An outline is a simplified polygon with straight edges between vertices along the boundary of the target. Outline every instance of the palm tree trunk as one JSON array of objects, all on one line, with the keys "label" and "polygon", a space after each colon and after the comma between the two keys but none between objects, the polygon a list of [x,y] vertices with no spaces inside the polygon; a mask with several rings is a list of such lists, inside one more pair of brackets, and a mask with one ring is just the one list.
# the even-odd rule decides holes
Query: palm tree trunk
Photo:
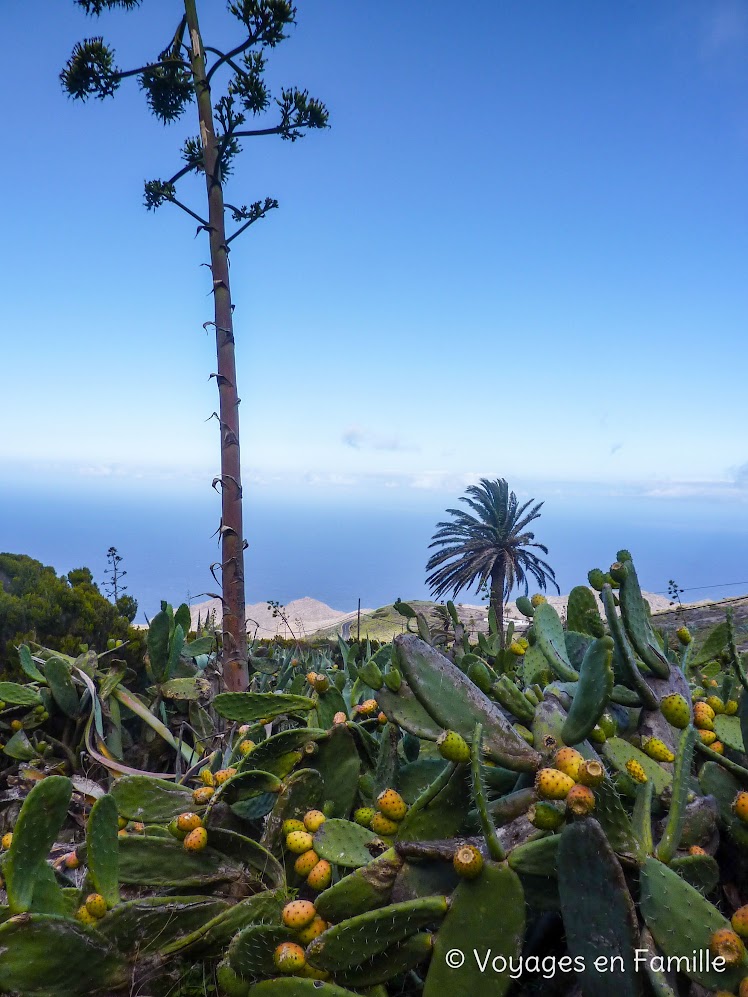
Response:
[{"label": "palm tree trunk", "polygon": [[213,281],[214,317],[217,353],[217,376],[221,446],[221,472],[220,476],[222,503],[221,525],[223,633],[223,682],[228,691],[242,691],[248,684],[245,613],[244,551],[237,384],[231,298],[222,183],[219,175],[218,146],[214,128],[210,88],[206,75],[205,58],[199,27],[195,0],[184,0],[190,43],[190,55],[197,100],[200,134],[202,142],[208,205],[210,260]]},{"label": "palm tree trunk", "polygon": [[490,599],[490,605],[494,610],[496,617],[499,631],[500,645],[502,651],[505,647],[504,610],[504,595],[505,569],[503,563],[497,563],[491,574]]}]

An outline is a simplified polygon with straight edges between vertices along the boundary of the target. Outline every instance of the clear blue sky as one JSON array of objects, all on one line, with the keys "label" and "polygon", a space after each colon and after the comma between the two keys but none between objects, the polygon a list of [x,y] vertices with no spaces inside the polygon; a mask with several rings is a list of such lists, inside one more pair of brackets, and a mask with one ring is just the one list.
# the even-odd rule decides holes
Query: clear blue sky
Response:
[{"label": "clear blue sky", "polygon": [[[270,58],[272,80],[306,87],[329,105],[331,129],[291,145],[272,138],[247,142],[228,191],[230,201],[277,197],[282,207],[236,243],[232,259],[245,475],[258,485],[367,489],[378,483],[406,493],[427,487],[458,491],[476,475],[741,499],[748,491],[746,340],[748,309],[748,6],[741,0],[664,0],[656,4],[547,0],[479,3],[301,0],[296,30]],[[167,129],[150,117],[136,82],[127,81],[113,100],[79,105],[63,96],[57,77],[77,38],[101,33],[114,45],[120,66],[140,65],[165,45],[181,10],[178,0],[145,0],[140,10],[88,19],[70,0],[7,4],[4,13],[4,277],[1,475],[74,481],[110,475],[141,491],[175,480],[202,486],[217,466],[216,423],[204,421],[216,406],[213,343],[201,324],[212,317],[204,238],[193,239],[195,225],[171,205],[152,215],[142,207],[142,182],[175,171],[183,138],[195,131],[191,115]],[[202,15],[207,42],[236,36],[230,17]],[[199,211],[203,190],[191,188]]]}]

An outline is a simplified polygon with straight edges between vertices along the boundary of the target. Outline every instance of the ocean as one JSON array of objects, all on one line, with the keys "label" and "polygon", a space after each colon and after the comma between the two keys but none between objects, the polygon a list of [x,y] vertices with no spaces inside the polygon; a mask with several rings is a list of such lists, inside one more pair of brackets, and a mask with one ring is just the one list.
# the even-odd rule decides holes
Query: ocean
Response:
[{"label": "ocean", "polygon": [[[393,496],[329,495],[324,498],[300,490],[288,496],[251,494],[246,502],[247,602],[274,600],[284,603],[308,595],[344,612],[354,609],[360,597],[362,606],[372,608],[400,599],[429,598],[425,568],[430,538],[446,507],[460,505],[452,495]],[[114,545],[122,556],[129,593],[139,600],[139,620],[157,611],[161,600],[199,602],[217,589],[208,566],[220,558],[216,540],[210,536],[217,526],[218,506],[212,492],[127,493],[93,484],[89,490],[3,488],[0,498],[0,551],[27,554],[62,572],[86,565],[100,584],[104,579],[107,549]],[[548,558],[563,593],[584,581],[591,567],[607,568],[622,546],[632,551],[643,588],[666,595],[670,578],[685,590],[682,601],[736,596],[748,592],[748,504],[684,499],[555,495],[547,501],[535,526],[536,538],[549,547]],[[458,601],[479,602],[479,595],[462,592]]]}]

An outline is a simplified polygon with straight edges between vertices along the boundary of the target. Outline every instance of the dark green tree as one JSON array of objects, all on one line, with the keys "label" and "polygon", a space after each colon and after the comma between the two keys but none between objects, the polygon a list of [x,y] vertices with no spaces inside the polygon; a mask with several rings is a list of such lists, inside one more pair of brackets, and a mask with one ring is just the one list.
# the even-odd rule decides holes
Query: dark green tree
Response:
[{"label": "dark green tree", "polygon": [[514,587],[523,585],[526,595],[529,589],[528,575],[534,578],[541,590],[545,591],[549,581],[559,591],[552,568],[530,549],[536,549],[547,555],[547,547],[535,541],[535,533],[526,531],[526,526],[539,517],[542,504],[530,500],[520,506],[515,494],[504,479],[481,479],[478,485],[469,486],[460,500],[469,506],[471,513],[456,509],[446,510],[454,519],[450,522],[440,522],[429,546],[442,548],[430,557],[425,570],[432,572],[426,579],[436,599],[448,594],[456,596],[459,591],[476,585],[488,587],[490,601],[499,625],[502,647],[504,643],[504,605]]},{"label": "dark green tree", "polygon": [[[328,113],[323,104],[297,88],[282,89],[274,99],[265,81],[266,51],[279,45],[296,19],[296,8],[286,0],[237,0],[226,5],[229,13],[240,23],[236,44],[226,51],[204,43],[198,20],[197,0],[171,0],[183,10],[173,34],[152,61],[134,69],[122,70],[116,65],[114,51],[99,37],[78,42],[60,77],[67,94],[80,100],[111,97],[125,78],[137,77],[152,113],[165,124],[176,120],[192,105],[196,113],[197,134],[186,139],[182,148],[183,165],[167,179],[154,179],[145,183],[145,207],[155,209],[167,202],[184,210],[208,236],[214,305],[213,326],[216,338],[217,368],[214,374],[219,394],[220,472],[212,484],[221,495],[222,509],[219,531],[222,560],[211,568],[220,571],[223,612],[223,682],[229,690],[242,690],[248,682],[245,618],[244,541],[237,385],[232,301],[229,274],[229,254],[232,241],[278,205],[273,198],[237,205],[224,201],[224,187],[244,138],[276,135],[293,142],[310,129],[327,127]],[[205,178],[207,210],[195,210],[178,197],[177,186],[182,177],[201,172]],[[98,15],[106,9],[139,7],[141,0],[73,0],[89,14]],[[227,211],[235,227],[229,235],[226,223]],[[247,127],[248,121],[259,118],[263,127]],[[225,79],[219,95],[219,72]]]}]

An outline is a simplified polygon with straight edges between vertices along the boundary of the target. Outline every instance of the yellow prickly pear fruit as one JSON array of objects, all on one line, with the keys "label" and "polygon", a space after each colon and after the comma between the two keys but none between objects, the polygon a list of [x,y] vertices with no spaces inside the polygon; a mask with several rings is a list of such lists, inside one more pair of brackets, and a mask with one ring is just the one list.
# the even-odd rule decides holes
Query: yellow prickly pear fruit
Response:
[{"label": "yellow prickly pear fruit", "polygon": [[282,832],[285,837],[292,833],[298,831],[305,831],[306,828],[302,820],[296,819],[286,819],[282,825]]},{"label": "yellow prickly pear fruit", "polygon": [[690,710],[687,700],[681,694],[672,694],[663,698],[660,703],[660,709],[663,715],[670,725],[678,729],[685,729],[690,722]]},{"label": "yellow prickly pear fruit", "polygon": [[731,699],[726,702],[725,707],[725,714],[729,716],[735,715],[739,709],[739,705],[737,700]]},{"label": "yellow prickly pear fruit", "polygon": [[281,918],[284,925],[289,928],[301,930],[312,922],[316,916],[316,910],[314,905],[311,901],[303,900],[296,900],[288,903],[283,907],[281,914]]},{"label": "yellow prickly pear fruit", "polygon": [[626,763],[625,767],[630,777],[639,783],[645,783],[649,780],[644,769],[640,763],[634,759],[629,759]]},{"label": "yellow prickly pear fruit", "polygon": [[183,844],[184,848],[188,851],[195,852],[202,850],[207,846],[208,840],[208,833],[204,827],[197,827],[188,833],[184,839]]},{"label": "yellow prickly pear fruit", "polygon": [[97,919],[90,913],[85,905],[81,905],[75,912],[75,919],[84,924],[89,925],[95,924]]},{"label": "yellow prickly pear fruit", "polygon": [[391,836],[397,833],[398,827],[398,823],[390,819],[380,812],[376,812],[370,821],[369,828],[376,834],[384,836]]},{"label": "yellow prickly pear fruit", "polygon": [[309,685],[313,687],[315,682],[317,678],[317,673],[311,671],[305,675],[306,680]]},{"label": "yellow prickly pear fruit", "polygon": [[386,817],[393,821],[399,822],[405,817],[408,807],[402,797],[393,788],[388,788],[378,795],[376,801],[379,811]]},{"label": "yellow prickly pear fruit", "polygon": [[97,919],[104,917],[107,911],[107,904],[104,897],[97,893],[93,893],[88,895],[85,901],[85,907],[92,916]]},{"label": "yellow prickly pear fruit", "polygon": [[456,873],[463,878],[470,879],[474,879],[481,873],[484,864],[484,860],[480,851],[474,846],[465,844],[458,848],[455,852],[453,858],[453,866]]},{"label": "yellow prickly pear fruit", "polygon": [[727,967],[737,966],[741,963],[745,955],[745,948],[741,939],[733,930],[726,928],[715,931],[711,936],[709,942],[709,949],[713,956],[723,958]]},{"label": "yellow prickly pear fruit", "polygon": [[698,729],[713,730],[714,726],[713,722],[715,714],[713,709],[705,702],[695,702],[693,708],[694,724]]},{"label": "yellow prickly pear fruit", "polygon": [[745,905],[736,910],[732,916],[731,921],[732,926],[735,932],[742,938],[748,937],[748,905]]},{"label": "yellow prickly pear fruit", "polygon": [[688,627],[682,626],[676,631],[676,635],[680,643],[685,646],[689,645],[693,639]]},{"label": "yellow prickly pear fruit", "polygon": [[194,790],[192,794],[193,802],[197,805],[203,805],[207,804],[215,792],[214,787],[204,786]]},{"label": "yellow prickly pear fruit", "polygon": [[279,972],[290,975],[297,973],[303,969],[306,963],[304,950],[300,945],[290,942],[284,942],[277,946],[274,952],[273,957],[274,963]]},{"label": "yellow prickly pear fruit", "polygon": [[303,822],[306,830],[312,833],[316,832],[322,825],[326,819],[325,815],[319,810],[310,810],[304,815]]},{"label": "yellow prickly pear fruit", "polygon": [[17,732],[23,729],[23,725],[22,721],[18,719],[15,719],[11,721],[10,727],[13,732]]},{"label": "yellow prickly pear fruit", "polygon": [[577,782],[592,788],[601,785],[605,778],[605,770],[601,763],[594,759],[584,760],[579,767]]},{"label": "yellow prickly pear fruit", "polygon": [[255,742],[250,739],[245,739],[240,743],[239,748],[239,752],[243,757],[247,757],[254,750],[256,746]]},{"label": "yellow prickly pear fruit", "polygon": [[354,822],[364,827],[370,827],[371,821],[377,812],[374,808],[368,807],[363,807],[356,810],[353,815]]},{"label": "yellow prickly pear fruit", "polygon": [[642,743],[642,750],[651,758],[659,762],[672,763],[675,759],[675,755],[660,738],[649,737]]},{"label": "yellow prickly pear fruit", "polygon": [[546,597],[539,593],[535,593],[531,598],[531,603],[534,608],[536,608],[547,601]]},{"label": "yellow prickly pear fruit", "polygon": [[706,698],[707,705],[711,707],[715,715],[725,713],[725,704],[719,696],[711,695]]},{"label": "yellow prickly pear fruit", "polygon": [[526,648],[521,645],[518,641],[512,641],[509,645],[508,650],[514,655],[519,657],[525,655]]},{"label": "yellow prickly pear fruit", "polygon": [[124,829],[127,825],[128,822],[126,818],[120,816],[119,818],[118,816],[118,828],[119,830]]},{"label": "yellow prickly pear fruit", "polygon": [[744,791],[740,791],[736,796],[731,806],[733,811],[740,820],[745,823],[748,823],[748,792]]},{"label": "yellow prickly pear fruit", "polygon": [[117,833],[119,838],[127,837],[128,835],[128,831],[124,828],[120,828]]},{"label": "yellow prickly pear fruit", "polygon": [[374,699],[367,699],[359,706],[359,713],[366,716],[378,713],[379,709],[378,702]]},{"label": "yellow prickly pear fruit", "polygon": [[312,870],[319,860],[317,853],[312,848],[310,850],[301,854],[296,860],[294,864],[294,869],[297,874],[305,878]]},{"label": "yellow prickly pear fruit", "polygon": [[440,754],[443,758],[451,762],[460,763],[465,763],[469,761],[471,756],[470,748],[466,741],[458,732],[450,730],[445,730],[440,735],[436,743]]},{"label": "yellow prickly pear fruit", "polygon": [[216,785],[220,786],[222,785],[236,774],[237,770],[234,766],[217,771],[214,776]]},{"label": "yellow prickly pear fruit", "polygon": [[543,799],[558,800],[564,799],[575,783],[571,777],[555,768],[541,768],[536,775],[535,786],[537,792]]},{"label": "yellow prickly pear fruit", "polygon": [[570,789],[565,800],[567,809],[576,816],[585,816],[593,811],[595,807],[595,796],[593,792],[589,787],[580,784],[576,784]]},{"label": "yellow prickly pear fruit", "polygon": [[333,720],[333,724],[336,725],[345,724],[347,721],[347,716],[343,711],[339,711],[334,714]]},{"label": "yellow prickly pear fruit", "polygon": [[553,757],[552,765],[576,782],[578,777],[580,766],[585,760],[579,751],[572,747],[562,747],[557,751]]},{"label": "yellow prickly pear fruit", "polygon": [[316,864],[307,877],[307,885],[316,892],[320,892],[326,889],[330,885],[332,876],[332,869],[330,863],[323,859]]},{"label": "yellow prickly pear fruit", "polygon": [[311,834],[305,831],[294,831],[286,836],[286,848],[294,854],[300,855],[312,849],[313,845],[313,838]]},{"label": "yellow prickly pear fruit", "polygon": [[202,819],[198,814],[191,812],[187,812],[179,815],[176,819],[176,825],[179,831],[185,832],[189,832],[202,826]]},{"label": "yellow prickly pear fruit", "polygon": [[712,746],[717,739],[716,733],[712,730],[704,730],[698,729],[697,733],[702,743],[708,746]]},{"label": "yellow prickly pear fruit", "polygon": [[302,944],[307,945],[327,929],[328,923],[317,914],[312,921],[305,927],[297,933],[297,938]]},{"label": "yellow prickly pear fruit", "polygon": [[211,787],[215,785],[215,780],[214,775],[211,770],[207,768],[203,768],[199,773],[199,777],[205,786],[209,786]]},{"label": "yellow prickly pear fruit", "polygon": [[71,852],[64,856],[63,862],[66,869],[73,870],[80,868],[81,862],[76,853],[77,852]]},{"label": "yellow prickly pear fruit", "polygon": [[703,856],[708,854],[705,849],[697,845],[692,845],[688,850],[689,855],[694,856]]},{"label": "yellow prickly pear fruit", "polygon": [[720,740],[715,740],[710,746],[711,750],[723,756],[724,752],[724,745]]},{"label": "yellow prickly pear fruit", "polygon": [[6,832],[0,840],[0,844],[5,851],[10,848],[12,843],[13,837],[12,832]]}]

